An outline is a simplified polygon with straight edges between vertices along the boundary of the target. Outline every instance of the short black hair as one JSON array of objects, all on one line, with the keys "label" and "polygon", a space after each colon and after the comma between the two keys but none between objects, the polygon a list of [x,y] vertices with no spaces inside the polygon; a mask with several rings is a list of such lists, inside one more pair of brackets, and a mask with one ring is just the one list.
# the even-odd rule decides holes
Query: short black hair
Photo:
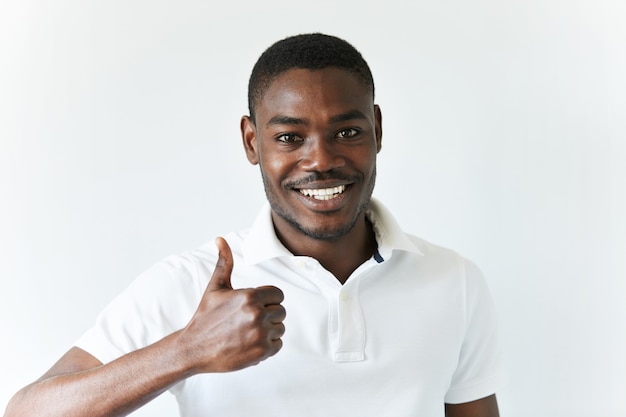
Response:
[{"label": "short black hair", "polygon": [[358,50],[346,41],[337,37],[319,33],[310,33],[288,37],[275,43],[266,50],[260,57],[253,68],[248,85],[248,105],[251,119],[255,121],[255,108],[273,80],[287,71],[296,68],[314,70],[318,70],[330,67],[334,67],[347,70],[359,78],[370,89],[374,97],[374,83],[370,68]]}]

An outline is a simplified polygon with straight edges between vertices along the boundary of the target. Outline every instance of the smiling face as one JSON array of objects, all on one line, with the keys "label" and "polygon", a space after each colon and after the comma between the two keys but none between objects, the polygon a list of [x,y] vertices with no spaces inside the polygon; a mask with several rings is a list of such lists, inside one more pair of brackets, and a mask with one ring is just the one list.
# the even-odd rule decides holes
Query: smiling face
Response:
[{"label": "smiling face", "polygon": [[255,122],[244,116],[241,125],[244,144],[249,161],[260,166],[267,197],[271,205],[274,224],[279,237],[289,239],[305,236],[318,240],[333,240],[349,234],[356,226],[365,227],[364,210],[369,203],[374,186],[376,173],[376,156],[381,146],[381,115],[378,107],[374,105],[371,89],[348,71],[331,67],[320,70],[291,69],[274,80],[256,105]]}]

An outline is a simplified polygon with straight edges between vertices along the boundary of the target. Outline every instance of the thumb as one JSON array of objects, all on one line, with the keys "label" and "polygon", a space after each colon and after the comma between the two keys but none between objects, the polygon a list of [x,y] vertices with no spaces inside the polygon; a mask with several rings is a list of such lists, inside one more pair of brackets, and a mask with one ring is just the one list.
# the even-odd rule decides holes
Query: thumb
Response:
[{"label": "thumb", "polygon": [[218,260],[206,290],[232,289],[231,282],[231,276],[233,268],[233,259],[231,250],[226,240],[221,237],[217,237],[215,242],[218,249]]}]

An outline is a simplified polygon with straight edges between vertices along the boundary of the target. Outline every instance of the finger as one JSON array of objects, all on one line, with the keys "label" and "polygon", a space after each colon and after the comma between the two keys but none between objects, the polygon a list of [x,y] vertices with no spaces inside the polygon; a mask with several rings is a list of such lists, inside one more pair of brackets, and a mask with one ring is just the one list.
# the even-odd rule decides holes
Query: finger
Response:
[{"label": "finger", "polygon": [[276,304],[280,304],[284,299],[284,293],[278,288],[274,286],[262,286],[257,288],[256,287],[257,293],[259,298],[258,298],[261,303],[266,306]]},{"label": "finger", "polygon": [[268,333],[270,341],[273,341],[281,339],[284,336],[285,332],[285,325],[282,323],[276,323],[278,324],[274,324],[272,330]]},{"label": "finger", "polygon": [[267,319],[270,323],[275,324],[280,323],[285,320],[286,316],[286,311],[284,307],[280,305],[272,305],[265,307],[267,314]]},{"label": "finger", "polygon": [[271,349],[269,353],[269,356],[273,356],[274,355],[279,351],[280,351],[283,345],[283,343],[282,339],[278,338],[271,341]]},{"label": "finger", "polygon": [[210,280],[206,289],[208,290],[232,289],[231,280],[231,276],[234,262],[233,261],[232,252],[226,240],[221,237],[217,237],[215,241],[218,249],[218,260]]}]

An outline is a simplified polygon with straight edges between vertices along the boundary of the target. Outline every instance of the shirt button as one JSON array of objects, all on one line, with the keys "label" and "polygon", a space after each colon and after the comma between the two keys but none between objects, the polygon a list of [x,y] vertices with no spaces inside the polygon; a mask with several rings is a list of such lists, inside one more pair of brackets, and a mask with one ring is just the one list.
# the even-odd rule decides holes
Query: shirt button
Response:
[{"label": "shirt button", "polygon": [[345,292],[341,292],[340,295],[341,300],[343,301],[347,301],[349,299],[349,295]]},{"label": "shirt button", "polygon": [[307,265],[305,261],[301,259],[298,259],[296,263],[297,267],[302,269],[306,268]]}]

